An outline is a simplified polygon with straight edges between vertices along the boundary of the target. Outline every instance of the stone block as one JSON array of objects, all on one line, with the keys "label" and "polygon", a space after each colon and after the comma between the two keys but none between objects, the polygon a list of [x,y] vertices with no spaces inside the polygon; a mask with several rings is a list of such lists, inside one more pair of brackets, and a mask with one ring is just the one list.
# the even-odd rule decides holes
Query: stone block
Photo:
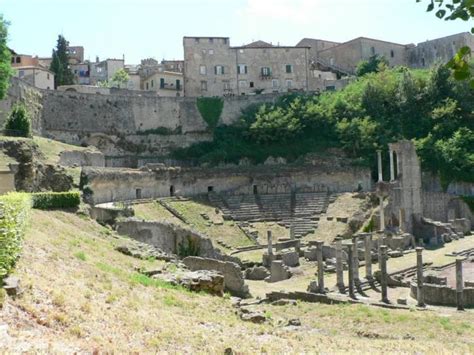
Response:
[{"label": "stone block", "polygon": [[261,266],[255,266],[246,270],[245,271],[245,275],[246,279],[253,280],[263,280],[269,276],[270,274],[268,270],[265,267]]},{"label": "stone block", "polygon": [[312,247],[311,247],[304,250],[304,256],[307,260],[312,261],[316,261],[317,259],[316,253],[317,249]]},{"label": "stone block", "polygon": [[262,256],[262,265],[268,268],[270,268],[272,261],[276,260],[276,255],[274,254],[268,254],[266,251]]},{"label": "stone block", "polygon": [[204,270],[212,270],[220,272],[224,277],[224,281],[225,289],[229,291],[232,294],[241,297],[250,297],[248,287],[245,283],[242,272],[238,264],[231,262],[226,262],[213,259],[190,256],[185,258],[183,262],[191,271]]},{"label": "stone block", "polygon": [[266,279],[266,281],[271,282],[276,282],[288,279],[291,277],[291,273],[288,268],[288,267],[283,264],[283,261],[279,260],[274,260],[276,261],[272,261],[270,273],[271,273],[270,277]]},{"label": "stone block", "polygon": [[17,277],[11,276],[9,276],[3,280],[3,287],[6,292],[9,296],[17,296],[20,292],[20,281]]},{"label": "stone block", "polygon": [[179,281],[180,285],[192,291],[197,292],[204,292],[215,295],[223,296],[224,290],[224,276],[220,273],[215,271],[203,270],[198,270],[200,271],[188,272],[182,275]]},{"label": "stone block", "polygon": [[299,266],[299,255],[297,252],[291,251],[287,251],[289,252],[283,252],[280,254],[281,258],[281,259],[286,266],[293,267]]}]

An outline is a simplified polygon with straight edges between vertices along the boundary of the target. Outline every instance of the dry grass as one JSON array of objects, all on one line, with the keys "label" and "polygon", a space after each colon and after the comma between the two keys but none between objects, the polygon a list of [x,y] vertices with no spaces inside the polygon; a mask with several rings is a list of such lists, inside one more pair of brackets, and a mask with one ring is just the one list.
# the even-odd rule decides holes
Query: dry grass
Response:
[{"label": "dry grass", "polygon": [[[137,267],[159,266],[163,263],[137,260],[114,251],[113,246],[118,242],[109,230],[88,219],[64,212],[34,211],[32,227],[25,240],[24,251],[16,271],[21,280],[26,293],[16,301],[8,300],[0,317],[0,321],[10,326],[10,340],[0,339],[0,345],[6,352],[31,351],[92,352],[95,348],[103,351],[148,353],[157,351],[179,353],[189,352],[222,353],[228,347],[243,353],[352,352],[356,349],[365,352],[448,352],[465,353],[474,351],[472,333],[474,329],[472,312],[460,313],[450,312],[446,318],[432,312],[390,311],[362,306],[331,306],[316,304],[302,304],[280,307],[268,305],[257,306],[270,318],[265,324],[259,325],[241,322],[228,299],[191,293],[139,275],[135,271]],[[302,326],[297,328],[284,326],[290,318],[301,318]]]}]

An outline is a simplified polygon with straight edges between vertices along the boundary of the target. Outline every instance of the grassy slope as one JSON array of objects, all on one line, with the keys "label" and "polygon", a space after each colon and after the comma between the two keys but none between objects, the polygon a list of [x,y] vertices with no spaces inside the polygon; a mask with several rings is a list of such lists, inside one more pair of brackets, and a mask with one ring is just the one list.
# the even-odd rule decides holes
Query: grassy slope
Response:
[{"label": "grassy slope", "polygon": [[[37,348],[50,352],[58,350],[84,350],[90,352],[95,349],[120,352],[138,351],[201,352],[222,353],[227,346],[244,353],[267,352],[309,352],[317,350],[328,352],[361,350],[376,352],[385,351],[474,352],[472,334],[474,327],[472,312],[460,313],[449,310],[446,316],[439,316],[433,312],[393,311],[363,306],[333,306],[301,303],[296,306],[259,306],[271,319],[261,326],[240,321],[228,299],[195,294],[167,287],[161,283],[145,286],[150,280],[136,277],[135,266],[150,266],[150,262],[137,260],[113,251],[112,246],[118,242],[109,231],[90,220],[63,212],[34,211],[32,227],[25,239],[24,251],[16,271],[25,289],[25,294],[15,301],[9,300],[0,314],[0,323],[9,323],[11,340],[0,339],[2,349],[12,352]],[[302,328],[283,327],[290,318],[301,318]]]}]

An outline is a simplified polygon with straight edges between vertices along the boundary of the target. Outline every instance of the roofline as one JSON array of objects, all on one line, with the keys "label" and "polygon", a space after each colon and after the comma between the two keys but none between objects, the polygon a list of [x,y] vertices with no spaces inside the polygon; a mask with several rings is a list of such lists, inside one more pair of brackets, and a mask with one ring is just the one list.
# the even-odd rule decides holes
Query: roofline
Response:
[{"label": "roofline", "polygon": [[180,72],[167,71],[164,71],[160,72],[155,72],[145,77],[144,80],[147,80],[153,76],[165,73],[166,74],[178,75],[179,76],[184,76],[184,74]]},{"label": "roofline", "polygon": [[461,32],[446,36],[442,37],[440,37],[433,39],[426,40],[422,42],[419,42],[415,45],[425,44],[423,43],[431,42],[447,38],[452,37],[458,36],[463,34],[472,35],[470,32],[466,31],[462,32]]},{"label": "roofline", "polygon": [[32,69],[36,69],[48,72],[51,74],[55,75],[55,73],[46,68],[45,68],[41,66],[19,66],[21,67],[16,66],[11,68],[14,68],[12,69],[19,70]]},{"label": "roofline", "polygon": [[408,44],[403,44],[387,41],[377,39],[361,36],[353,39],[339,44],[330,48],[324,49],[319,51],[319,52],[323,52],[327,51],[332,50],[335,48],[354,42],[358,40],[370,40],[379,42],[386,43],[394,45],[406,47],[407,45]]},{"label": "roofline", "polygon": [[305,37],[306,38],[302,38],[299,42],[299,43],[303,41],[303,40],[307,40],[320,41],[334,43],[338,44],[342,44],[342,42],[340,42],[329,40],[321,39],[317,38],[313,38]]},{"label": "roofline", "polygon": [[273,46],[244,46],[230,47],[230,49],[287,49],[291,48],[296,49],[309,49],[312,47],[308,46],[275,46],[271,45]]},{"label": "roofline", "polygon": [[183,36],[183,39],[188,39],[188,38],[190,39],[203,38],[210,39],[208,38],[219,39],[229,39],[230,37],[213,36]]}]

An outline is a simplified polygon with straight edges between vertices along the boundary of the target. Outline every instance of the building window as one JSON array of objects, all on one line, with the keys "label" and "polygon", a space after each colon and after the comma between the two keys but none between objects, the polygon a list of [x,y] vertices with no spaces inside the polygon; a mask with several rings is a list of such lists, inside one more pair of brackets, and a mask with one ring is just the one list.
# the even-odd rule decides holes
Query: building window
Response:
[{"label": "building window", "polygon": [[224,75],[224,66],[220,65],[216,65],[218,66],[215,66],[215,74],[218,75]]},{"label": "building window", "polygon": [[251,81],[249,86],[251,87],[249,88],[254,88],[254,83],[255,82]]},{"label": "building window", "polygon": [[279,81],[277,79],[273,79],[275,80],[272,80],[272,87],[274,88],[278,88],[279,86]]},{"label": "building window", "polygon": [[21,63],[21,57],[16,57],[16,63]]},{"label": "building window", "polygon": [[292,65],[288,64],[286,66],[286,73],[291,73],[293,72],[293,68]]},{"label": "building window", "polygon": [[230,81],[223,81],[223,87],[224,91],[228,91],[231,90],[230,83]]},{"label": "building window", "polygon": [[207,75],[207,69],[205,65],[201,65],[200,68],[200,74],[203,75]]},{"label": "building window", "polygon": [[150,83],[146,82],[146,90],[149,90],[149,84]]},{"label": "building window", "polygon": [[247,81],[245,80],[239,80],[239,88],[246,88],[247,86]]},{"label": "building window", "polygon": [[160,88],[163,89],[165,88],[165,80],[164,78],[160,78]]},{"label": "building window", "polygon": [[391,50],[390,52],[391,58],[394,58],[395,55],[394,50]]},{"label": "building window", "polygon": [[286,85],[288,89],[291,89],[292,87],[292,80],[286,80]]},{"label": "building window", "polygon": [[261,74],[263,77],[267,77],[271,76],[271,68],[269,67],[262,67],[261,70]]},{"label": "building window", "polygon": [[154,80],[151,80],[151,86],[153,89],[154,85]]},{"label": "building window", "polygon": [[240,74],[247,74],[248,72],[248,70],[247,65],[243,64],[239,64],[237,67],[237,73]]},{"label": "building window", "polygon": [[228,39],[226,38],[224,38],[223,41],[224,44],[227,44],[228,43]]},{"label": "building window", "polygon": [[209,49],[208,51],[209,55],[213,55],[214,53],[214,49]]},{"label": "building window", "polygon": [[201,91],[207,91],[207,81],[201,81]]},{"label": "building window", "polygon": [[47,74],[47,78],[49,81],[50,77],[50,74],[48,72]]},{"label": "building window", "polygon": [[181,86],[180,81],[178,78],[176,81],[176,90],[179,90],[177,91],[181,90]]},{"label": "building window", "polygon": [[374,55],[375,55],[375,48],[373,47],[371,47],[371,54]]}]

